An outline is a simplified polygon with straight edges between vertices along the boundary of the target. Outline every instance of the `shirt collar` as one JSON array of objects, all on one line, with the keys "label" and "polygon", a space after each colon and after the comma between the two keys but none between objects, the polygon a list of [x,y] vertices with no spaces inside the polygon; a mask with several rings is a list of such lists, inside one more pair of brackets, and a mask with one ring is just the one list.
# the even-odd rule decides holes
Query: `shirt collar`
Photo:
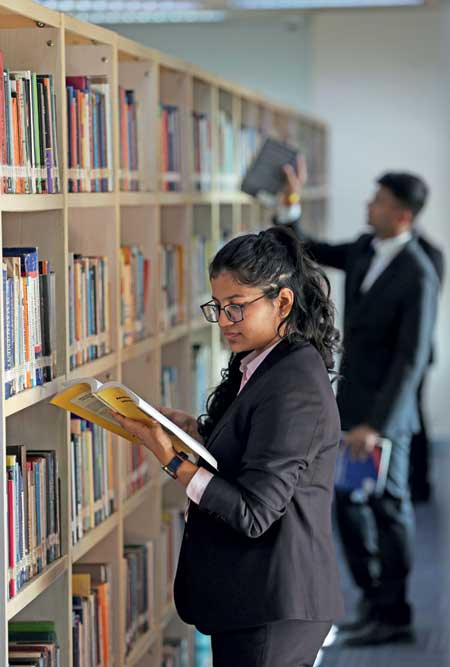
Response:
[{"label": "shirt collar", "polygon": [[258,367],[262,362],[276,346],[280,343],[282,339],[281,338],[270,347],[263,351],[259,353],[255,351],[251,352],[243,358],[240,363],[240,370],[243,374],[246,369],[247,381],[251,377]]},{"label": "shirt collar", "polygon": [[384,239],[378,238],[373,238],[372,245],[375,251],[379,255],[385,255],[400,249],[403,246],[412,238],[412,234],[410,231],[406,231],[396,236]]}]

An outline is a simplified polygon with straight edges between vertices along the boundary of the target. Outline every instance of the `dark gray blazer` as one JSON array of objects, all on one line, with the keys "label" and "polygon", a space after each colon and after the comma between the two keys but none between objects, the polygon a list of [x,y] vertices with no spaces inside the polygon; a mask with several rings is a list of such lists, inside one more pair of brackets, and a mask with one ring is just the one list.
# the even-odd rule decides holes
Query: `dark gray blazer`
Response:
[{"label": "dark gray blazer", "polygon": [[411,239],[387,267],[365,294],[360,293],[360,285],[368,268],[369,252],[373,235],[365,234],[352,243],[330,244],[306,239],[298,226],[295,231],[305,242],[306,248],[317,262],[345,271],[344,349],[340,371],[342,375],[337,394],[337,398],[343,429],[347,430],[356,425],[366,423],[385,435],[393,439],[402,434],[410,434],[419,428],[419,421],[416,392],[429,360],[436,313],[439,283],[437,273],[415,238]]},{"label": "dark gray blazer", "polygon": [[285,339],[268,355],[216,425],[206,445],[218,460],[219,472],[208,485],[199,506],[191,504],[182,544],[175,584],[175,603],[181,618],[207,634],[284,619],[333,620],[343,612],[331,528],[331,509],[335,460],[340,432],[340,423],[336,403],[325,366],[318,352],[309,344],[291,343]]}]

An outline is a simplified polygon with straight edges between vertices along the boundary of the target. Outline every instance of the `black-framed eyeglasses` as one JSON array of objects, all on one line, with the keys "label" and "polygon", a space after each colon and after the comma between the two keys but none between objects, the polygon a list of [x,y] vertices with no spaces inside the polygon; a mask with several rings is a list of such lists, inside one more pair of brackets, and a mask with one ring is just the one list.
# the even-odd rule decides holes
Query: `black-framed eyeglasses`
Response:
[{"label": "black-framed eyeglasses", "polygon": [[207,321],[215,323],[219,321],[221,311],[223,310],[229,321],[236,323],[242,321],[244,318],[244,308],[249,305],[261,299],[267,295],[263,294],[258,297],[242,304],[229,304],[222,307],[214,301],[211,301],[200,306],[204,316]]}]

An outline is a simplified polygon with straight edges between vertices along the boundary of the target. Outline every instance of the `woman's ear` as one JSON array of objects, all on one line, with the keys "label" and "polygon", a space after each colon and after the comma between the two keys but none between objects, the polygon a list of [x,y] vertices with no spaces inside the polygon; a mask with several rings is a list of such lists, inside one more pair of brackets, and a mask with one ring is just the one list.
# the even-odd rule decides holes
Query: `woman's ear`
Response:
[{"label": "woman's ear", "polygon": [[282,319],[286,318],[288,316],[292,309],[294,301],[294,293],[290,288],[284,287],[281,288],[277,298],[278,298],[279,314]]}]

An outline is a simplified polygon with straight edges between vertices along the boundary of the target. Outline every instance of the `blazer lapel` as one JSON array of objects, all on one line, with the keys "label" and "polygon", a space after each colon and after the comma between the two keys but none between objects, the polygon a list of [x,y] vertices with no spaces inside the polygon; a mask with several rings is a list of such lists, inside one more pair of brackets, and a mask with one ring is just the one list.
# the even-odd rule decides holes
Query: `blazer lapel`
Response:
[{"label": "blazer lapel", "polygon": [[402,264],[405,256],[413,239],[412,239],[405,244],[405,245],[376,279],[368,290],[360,295],[359,302],[357,305],[357,309],[363,309],[367,304],[372,304],[379,294],[383,294],[390,287],[395,283],[395,276]]},{"label": "blazer lapel", "polygon": [[223,429],[238,407],[247,394],[249,390],[261,376],[294,348],[299,346],[299,343],[291,343],[285,338],[274,348],[258,367],[245,385],[240,393],[236,397],[219,420],[213,430],[205,446],[209,449]]}]

